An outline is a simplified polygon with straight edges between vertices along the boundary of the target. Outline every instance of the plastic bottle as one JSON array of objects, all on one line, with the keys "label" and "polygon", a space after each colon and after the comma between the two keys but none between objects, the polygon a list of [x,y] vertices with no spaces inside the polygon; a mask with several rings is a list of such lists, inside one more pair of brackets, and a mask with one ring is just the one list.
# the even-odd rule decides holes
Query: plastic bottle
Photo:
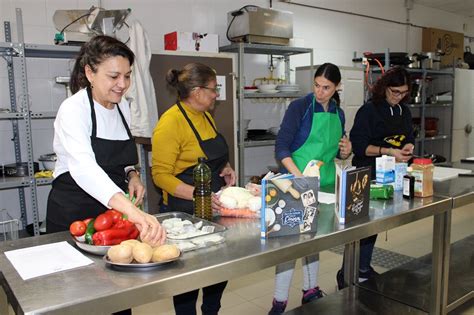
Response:
[{"label": "plastic bottle", "polygon": [[415,197],[428,197],[433,195],[433,180],[434,166],[432,163],[431,159],[421,158],[415,158],[411,166],[412,170],[411,175],[415,178],[414,187],[414,193]]},{"label": "plastic bottle", "polygon": [[198,158],[198,159],[198,164],[193,170],[193,179],[195,188],[193,194],[193,199],[194,213],[197,217],[208,220],[212,220],[211,191],[211,170],[205,162],[207,160],[203,157]]}]

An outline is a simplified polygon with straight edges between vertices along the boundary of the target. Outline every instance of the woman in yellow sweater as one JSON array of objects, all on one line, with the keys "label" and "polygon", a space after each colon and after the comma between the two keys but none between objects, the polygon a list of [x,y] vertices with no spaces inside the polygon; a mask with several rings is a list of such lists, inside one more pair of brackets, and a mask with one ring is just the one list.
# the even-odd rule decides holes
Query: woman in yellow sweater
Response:
[{"label": "woman in yellow sweater", "polygon": [[[214,120],[208,112],[213,106],[218,95],[218,90],[215,72],[208,66],[197,63],[187,64],[181,71],[173,69],[168,72],[166,77],[167,83],[177,91],[178,101],[161,116],[152,136],[152,174],[154,182],[163,192],[163,197],[160,207],[160,212],[179,211],[193,213],[193,187],[192,170],[197,165],[198,157],[206,157],[208,165],[212,172],[211,188],[214,193],[226,186],[235,184],[235,173],[229,163],[228,146],[223,136],[218,133]],[[220,308],[220,300],[227,281],[203,288],[203,303],[201,307],[202,313],[207,315],[216,314]],[[188,292],[173,297],[176,314],[192,315],[196,313],[196,305],[198,290]],[[221,206],[217,198],[213,196],[212,203],[213,209],[217,210]]]}]

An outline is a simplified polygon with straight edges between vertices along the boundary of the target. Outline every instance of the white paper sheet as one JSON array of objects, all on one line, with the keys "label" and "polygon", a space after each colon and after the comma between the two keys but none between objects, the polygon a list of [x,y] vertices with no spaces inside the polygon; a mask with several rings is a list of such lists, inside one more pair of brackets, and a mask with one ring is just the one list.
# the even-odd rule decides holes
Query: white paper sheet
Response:
[{"label": "white paper sheet", "polygon": [[62,242],[54,243],[15,250],[5,252],[5,254],[22,278],[24,280],[26,280],[44,275],[71,269],[91,264],[94,262],[85,256],[65,241]]},{"label": "white paper sheet", "polygon": [[319,203],[328,204],[334,204],[335,202],[335,194],[327,193],[319,191],[318,194],[318,201]]}]

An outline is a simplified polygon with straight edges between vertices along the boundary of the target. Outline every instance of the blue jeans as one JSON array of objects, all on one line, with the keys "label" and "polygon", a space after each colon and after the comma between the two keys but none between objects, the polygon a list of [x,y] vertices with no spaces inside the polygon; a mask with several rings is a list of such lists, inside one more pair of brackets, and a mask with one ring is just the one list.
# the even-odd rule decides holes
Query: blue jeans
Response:
[{"label": "blue jeans", "polygon": [[[227,284],[227,281],[219,283],[206,287],[202,288],[203,292],[203,303],[201,309],[203,315],[217,315],[221,305],[220,303],[223,292]],[[174,306],[176,315],[196,315],[196,304],[198,296],[199,289],[177,295],[173,297]]]}]

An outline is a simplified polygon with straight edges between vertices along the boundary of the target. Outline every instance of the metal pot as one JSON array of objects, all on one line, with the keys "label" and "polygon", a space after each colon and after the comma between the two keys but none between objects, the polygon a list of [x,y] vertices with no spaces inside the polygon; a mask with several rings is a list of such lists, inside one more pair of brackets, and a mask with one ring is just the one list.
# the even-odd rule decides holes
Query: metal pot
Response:
[{"label": "metal pot", "polygon": [[421,62],[420,55],[416,54],[414,54],[409,58],[411,62],[408,66],[410,68],[418,69],[421,68]]},{"label": "metal pot", "polygon": [[[29,176],[28,166],[28,162],[22,162],[20,163],[16,163],[8,164],[4,165],[3,170],[3,174],[4,176],[15,177]],[[39,163],[35,162],[33,163],[34,167],[34,172],[38,172],[39,170]]]},{"label": "metal pot", "polygon": [[438,52],[423,52],[422,55],[426,57],[426,58],[422,60],[422,62],[421,66],[425,69],[440,70],[441,58],[442,53]]}]

